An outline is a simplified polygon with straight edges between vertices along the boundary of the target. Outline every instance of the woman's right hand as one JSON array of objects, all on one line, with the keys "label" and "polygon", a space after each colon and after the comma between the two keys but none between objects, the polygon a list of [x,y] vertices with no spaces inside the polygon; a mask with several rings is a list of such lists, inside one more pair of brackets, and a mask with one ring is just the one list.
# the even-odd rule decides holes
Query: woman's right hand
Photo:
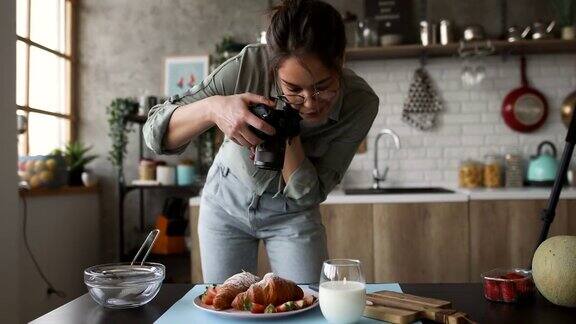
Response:
[{"label": "woman's right hand", "polygon": [[251,113],[248,109],[248,105],[260,103],[270,106],[275,106],[275,102],[262,96],[250,93],[245,93],[236,95],[213,97],[215,101],[212,107],[212,119],[219,129],[228,137],[239,145],[250,147],[254,147],[263,141],[251,131],[248,126],[250,125],[270,135],[274,135],[275,129],[263,120]]}]

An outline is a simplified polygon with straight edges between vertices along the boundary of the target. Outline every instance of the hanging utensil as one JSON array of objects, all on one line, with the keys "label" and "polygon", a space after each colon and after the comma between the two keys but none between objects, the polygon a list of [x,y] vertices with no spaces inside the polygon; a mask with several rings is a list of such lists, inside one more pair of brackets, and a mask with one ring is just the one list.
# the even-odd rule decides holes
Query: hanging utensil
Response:
[{"label": "hanging utensil", "polygon": [[424,66],[426,57],[422,55],[421,60],[421,65],[414,73],[414,77],[409,89],[408,97],[403,107],[402,120],[408,124],[421,130],[431,130],[436,124],[436,117],[439,112],[443,110],[443,104],[434,88],[430,77]]},{"label": "hanging utensil", "polygon": [[548,39],[553,38],[552,30],[554,29],[556,23],[553,20],[551,23],[547,24],[544,23],[539,21],[537,21],[533,23],[532,28],[532,39],[536,40],[541,39]]},{"label": "hanging utensil", "polygon": [[561,114],[562,120],[564,123],[566,127],[568,127],[575,109],[576,109],[576,91],[570,93],[564,100],[561,107]]},{"label": "hanging utensil", "polygon": [[548,111],[548,104],[543,94],[539,91],[529,86],[526,74],[526,59],[522,55],[520,64],[521,70],[521,86],[513,90],[507,94],[503,101],[502,110],[502,116],[506,124],[514,130],[521,132],[531,132],[537,129],[543,125],[547,117]]}]

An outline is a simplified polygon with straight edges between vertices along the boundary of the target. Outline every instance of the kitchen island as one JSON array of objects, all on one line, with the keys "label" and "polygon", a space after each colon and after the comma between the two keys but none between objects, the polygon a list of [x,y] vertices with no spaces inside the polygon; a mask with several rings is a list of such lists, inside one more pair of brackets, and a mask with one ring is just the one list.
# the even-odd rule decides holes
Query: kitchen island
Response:
[{"label": "kitchen island", "polygon": [[[363,262],[367,282],[453,283],[458,282],[479,282],[481,273],[497,267],[528,267],[541,227],[540,212],[546,205],[550,188],[519,188],[515,189],[452,189],[455,193],[363,195],[347,195],[335,190],[321,206],[322,221],[326,228],[330,258],[355,258]],[[576,189],[564,188],[550,235],[576,235],[576,215],[571,211],[576,210]],[[193,283],[202,282],[198,241],[196,231],[192,230],[191,266]],[[197,227],[199,198],[190,199],[191,228]],[[270,271],[265,251],[261,243],[259,254],[259,275]]]},{"label": "kitchen island", "polygon": [[[501,324],[514,323],[571,323],[576,317],[576,308],[565,308],[556,306],[548,302],[539,293],[531,303],[515,305],[490,302],[484,299],[482,284],[468,284],[400,284],[403,292],[415,295],[441,299],[451,301],[453,308],[468,314],[470,318],[478,323],[497,323]],[[161,289],[158,295],[148,304],[138,308],[122,310],[110,310],[97,305],[87,293],[30,323],[35,324],[54,323],[65,324],[88,323],[92,324],[103,323],[121,323],[125,324],[136,323],[140,324],[152,323],[156,320],[192,288],[192,285],[178,284],[165,284]],[[306,315],[303,313],[290,318],[290,322],[298,323]],[[233,323],[233,321],[226,321],[214,315],[214,323]],[[320,312],[320,308],[316,308],[313,312]],[[256,323],[269,323],[263,321],[259,321]],[[242,323],[252,323],[247,320]]]}]

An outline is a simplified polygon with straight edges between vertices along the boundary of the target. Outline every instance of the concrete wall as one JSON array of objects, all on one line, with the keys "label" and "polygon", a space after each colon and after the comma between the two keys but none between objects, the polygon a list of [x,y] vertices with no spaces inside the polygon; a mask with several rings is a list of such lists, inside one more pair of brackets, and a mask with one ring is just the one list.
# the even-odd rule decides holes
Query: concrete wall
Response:
[{"label": "concrete wall", "polygon": [[83,279],[83,272],[87,267],[101,263],[100,259],[99,232],[100,210],[99,194],[95,193],[72,194],[26,197],[28,215],[27,222],[27,234],[30,247],[44,273],[57,290],[64,292],[66,296],[61,297],[54,294],[48,295],[46,285],[36,270],[29,255],[24,248],[24,242],[20,241],[20,291],[25,293],[20,295],[21,322],[28,322],[74,299],[87,292]]},{"label": "concrete wall", "polygon": [[[231,35],[241,41],[253,42],[265,24],[262,14],[270,2],[265,0],[234,1],[230,0],[161,1],[149,0],[87,0],[80,2],[80,137],[85,143],[93,144],[97,153],[105,156],[110,146],[107,131],[105,108],[113,98],[139,95],[145,90],[153,94],[162,94],[163,60],[165,56],[207,54],[214,51],[214,45],[225,35]],[[372,81],[382,100],[382,111],[375,127],[390,126],[409,136],[403,143],[414,152],[424,145],[418,134],[403,130],[396,121],[411,73],[416,64],[414,60],[391,60],[375,62],[360,62],[349,65]],[[441,77],[443,95],[448,102],[448,110],[443,117],[443,128],[429,136],[442,142],[446,136],[461,136],[468,123],[477,122],[460,115],[473,113],[463,108],[473,101],[473,90],[463,90],[459,84],[460,61],[453,59],[432,60],[430,67],[434,78]],[[490,35],[497,35],[501,29],[498,0],[479,1],[429,0],[428,15],[433,20],[448,18],[459,24],[482,23]],[[460,151],[463,141],[459,139],[453,144],[440,144],[429,156],[440,161],[413,163],[432,164],[415,166],[416,174],[397,168],[390,171],[399,180],[418,180],[422,182],[453,181],[455,169],[454,161],[468,157],[468,151]],[[516,85],[515,65],[500,62],[498,57],[487,59],[489,77],[481,90],[490,92],[475,109],[476,120],[482,122],[484,117],[491,121],[489,127],[501,129],[495,105],[507,91]],[[100,158],[93,166],[103,185],[103,230],[107,239],[103,241],[103,254],[110,259],[115,253],[116,244],[109,233],[116,233],[117,219],[114,172],[106,158]],[[549,19],[551,15],[545,1],[515,0],[510,2],[509,19],[511,23],[526,24],[538,18]],[[549,89],[558,85],[548,76],[561,67],[558,62],[551,70],[545,71],[543,65],[555,59],[541,56],[531,61],[531,69],[539,72],[533,75],[535,84]],[[136,177],[137,149],[136,134],[132,134],[126,165],[128,180]],[[133,246],[139,238],[136,233],[135,199],[128,199],[127,206],[129,219],[126,232]],[[348,10],[359,13],[363,1],[330,0],[339,11]],[[352,172],[367,174],[368,159],[363,155],[354,161]],[[552,96],[551,103],[557,103],[572,85],[567,82],[547,95]],[[394,163],[428,158],[420,153],[403,153]],[[414,20],[419,18],[419,1],[413,0]],[[552,115],[548,130],[557,126],[558,117]],[[522,145],[520,137],[509,140]],[[158,205],[150,209],[152,214],[159,211]],[[559,61],[569,63],[570,59],[561,57]],[[505,136],[510,134],[503,130],[499,134]],[[571,83],[571,75],[563,75]],[[193,148],[186,155],[193,156]],[[531,141],[525,148],[532,147]]]},{"label": "concrete wall", "polygon": [[[224,35],[233,35],[238,41],[251,42],[255,41],[264,22],[262,15],[267,6],[267,0],[236,1],[232,0],[178,0],[168,1],[146,0],[89,0],[79,2],[80,26],[79,35],[80,81],[80,137],[84,142],[94,145],[94,150],[103,157],[93,163],[92,167],[100,177],[103,189],[102,206],[103,216],[102,227],[104,240],[102,248],[105,259],[112,259],[116,252],[117,218],[115,172],[105,157],[111,145],[108,135],[105,108],[114,98],[140,95],[145,90],[152,94],[162,94],[164,61],[165,56],[196,55],[206,55],[214,51],[214,46]],[[137,234],[136,221],[136,194],[132,193],[126,203],[128,211],[126,229],[126,235],[134,244],[141,239]],[[126,160],[126,176],[129,181],[137,176],[137,135],[133,132],[130,136],[131,142]],[[159,212],[159,206],[150,208],[152,214]],[[186,156],[193,156],[195,151],[191,148]]]},{"label": "concrete wall", "polygon": [[2,292],[0,296],[0,323],[17,323],[19,312],[19,297],[20,293],[18,288],[19,272],[18,254],[19,256],[19,224],[17,186],[16,163],[17,159],[15,105],[15,77],[16,73],[15,54],[15,0],[0,1],[0,134],[0,146],[2,150],[0,157],[0,255],[1,260],[0,273]]}]

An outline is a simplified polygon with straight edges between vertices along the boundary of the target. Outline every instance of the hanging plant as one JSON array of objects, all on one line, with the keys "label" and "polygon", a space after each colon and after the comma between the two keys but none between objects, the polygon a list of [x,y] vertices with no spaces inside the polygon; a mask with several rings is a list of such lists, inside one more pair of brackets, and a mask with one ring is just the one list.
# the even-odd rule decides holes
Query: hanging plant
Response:
[{"label": "hanging plant", "polygon": [[126,118],[130,115],[135,114],[139,105],[135,100],[127,98],[115,98],[106,110],[108,116],[109,132],[109,136],[112,141],[112,147],[109,152],[108,160],[117,168],[119,176],[123,181],[123,160],[127,151],[128,138],[127,134],[132,131],[130,124],[126,123]]},{"label": "hanging plant", "polygon": [[247,44],[240,43],[235,41],[232,36],[224,36],[220,42],[215,45],[215,51],[210,57],[211,64],[210,66],[210,70],[213,70],[226,61],[226,60],[239,53]]},{"label": "hanging plant", "polygon": [[576,25],[576,0],[554,0],[550,2],[555,12],[558,23],[561,27],[568,27]]}]

